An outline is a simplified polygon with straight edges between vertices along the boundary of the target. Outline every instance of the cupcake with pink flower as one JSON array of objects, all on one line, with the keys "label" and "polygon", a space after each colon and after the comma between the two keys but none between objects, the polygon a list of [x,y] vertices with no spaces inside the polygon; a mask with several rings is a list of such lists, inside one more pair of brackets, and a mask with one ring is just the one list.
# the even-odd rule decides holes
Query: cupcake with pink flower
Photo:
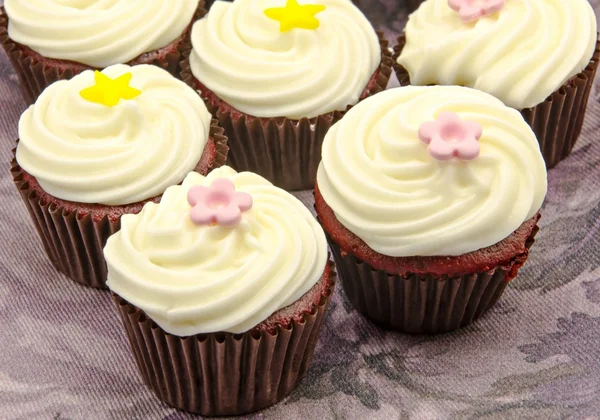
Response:
[{"label": "cupcake with pink flower", "polygon": [[328,237],[345,294],[358,311],[385,327],[409,333],[438,333],[451,331],[469,324],[481,316],[495,304],[526,261],[538,229],[537,224],[547,187],[546,169],[535,135],[519,113],[491,95],[472,89],[454,86],[409,86],[386,91],[367,99],[355,107],[328,132],[324,142],[315,191],[317,215]]},{"label": "cupcake with pink flower", "polygon": [[401,85],[459,85],[474,88],[495,96],[508,106],[519,110],[536,135],[547,166],[552,167],[569,155],[581,131],[589,96],[600,57],[596,17],[588,0],[427,0],[411,15],[395,49],[395,70]]},{"label": "cupcake with pink flower", "polygon": [[275,403],[290,393],[305,374],[312,356],[335,283],[332,263],[328,262],[327,244],[323,230],[307,208],[295,197],[256,174],[248,172],[239,173],[228,167],[222,167],[205,176],[195,172],[188,174],[182,184],[168,188],[159,203],[147,203],[139,214],[122,216],[121,231],[110,237],[104,250],[108,268],[108,286],[112,291],[144,382],[162,400],[179,409],[204,415],[238,415],[258,410]]}]

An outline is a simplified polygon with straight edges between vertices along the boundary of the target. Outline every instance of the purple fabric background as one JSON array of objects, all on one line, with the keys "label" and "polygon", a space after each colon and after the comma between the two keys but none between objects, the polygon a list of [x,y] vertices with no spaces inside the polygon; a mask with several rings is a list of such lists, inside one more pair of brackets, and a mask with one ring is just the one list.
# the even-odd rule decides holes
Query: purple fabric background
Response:
[{"label": "purple fabric background", "polygon": [[[560,419],[600,419],[600,193],[599,182],[600,168],[600,106],[597,86],[593,91],[583,132],[573,154],[549,173],[549,191],[543,211],[542,228],[530,260],[498,305],[478,323],[454,333],[436,337],[410,336],[382,331],[353,310],[338,287],[308,375],[289,398],[264,412],[248,416],[252,419],[499,419],[521,418]],[[80,288],[55,272],[47,260],[7,170],[17,132],[17,121],[25,106],[20,97],[16,79],[4,55],[0,53],[0,157],[4,170],[0,172],[0,419],[192,419],[158,401],[142,383],[108,292]],[[376,27],[386,30],[389,40],[403,28],[405,17],[401,2],[393,0],[362,0],[361,5]],[[308,191],[299,195],[310,208],[312,197]],[[591,0],[595,8],[600,12],[600,0]]]}]

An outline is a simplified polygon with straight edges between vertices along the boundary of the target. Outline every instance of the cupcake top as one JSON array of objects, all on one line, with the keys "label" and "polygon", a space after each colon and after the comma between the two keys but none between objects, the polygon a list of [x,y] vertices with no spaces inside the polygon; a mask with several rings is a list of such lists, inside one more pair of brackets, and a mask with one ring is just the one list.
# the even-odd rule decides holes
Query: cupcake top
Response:
[{"label": "cupcake top", "polygon": [[59,81],[49,86],[23,114],[19,122],[19,140],[15,158],[21,167],[35,178],[46,192],[57,198],[82,203],[92,203],[110,205],[124,205],[159,196],[168,187],[182,181],[187,174],[197,166],[209,138],[211,117],[203,102],[194,90],[162,69],[148,65],[132,66],[114,65],[101,72],[88,70],[67,81]]},{"label": "cupcake top", "polygon": [[592,58],[597,40],[597,27],[595,14],[587,0],[482,0],[474,7],[471,0],[427,0],[410,17],[405,29],[406,43],[397,62],[409,72],[411,85],[429,85],[434,84],[467,86],[489,93],[502,100],[506,105],[518,109],[530,108],[542,102],[573,76],[583,71]]},{"label": "cupcake top", "polygon": [[257,117],[287,117],[293,119],[309,118],[337,110],[342,111],[349,105],[355,105],[381,62],[381,52],[377,35],[366,18],[350,0],[236,0],[232,3],[216,1],[206,16],[195,23],[192,32],[193,51],[190,57],[191,72],[197,79],[220,98],[241,112]]},{"label": "cupcake top", "polygon": [[453,86],[410,87],[388,90],[365,100],[350,110],[343,119],[332,127],[325,137],[317,179],[320,193],[340,223],[380,254],[395,257],[424,256],[457,256],[490,246],[511,235],[522,223],[535,215],[540,208],[546,193],[546,168],[535,136],[518,111],[507,107],[499,100],[488,94],[468,88]]},{"label": "cupcake top", "polygon": [[104,253],[108,266],[108,287],[127,301],[141,309],[165,331],[180,336],[214,332],[244,333],[259,324],[275,312],[297,301],[316,284],[323,274],[328,257],[324,232],[305,206],[290,194],[276,187],[260,176],[249,172],[238,173],[228,167],[221,167],[204,176],[191,171],[182,184],[168,188],[159,204],[148,202],[139,214],[122,216],[121,230],[109,238]]},{"label": "cupcake top", "polygon": [[198,0],[17,0],[4,0],[4,6],[9,19],[8,32],[11,39],[30,48],[45,57],[73,61],[98,68],[103,68],[115,64],[128,62],[144,53],[162,48],[180,37],[191,22],[198,5]]}]

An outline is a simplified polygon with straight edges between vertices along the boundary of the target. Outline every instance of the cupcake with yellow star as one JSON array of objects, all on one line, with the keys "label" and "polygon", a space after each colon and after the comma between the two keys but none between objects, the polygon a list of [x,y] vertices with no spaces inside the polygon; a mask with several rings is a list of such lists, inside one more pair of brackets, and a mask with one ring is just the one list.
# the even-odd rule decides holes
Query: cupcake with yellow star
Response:
[{"label": "cupcake with yellow star", "polygon": [[121,215],[139,213],[146,202],[157,202],[168,187],[181,183],[190,170],[206,175],[211,169],[225,164],[227,152],[227,139],[199,96],[187,85],[159,67],[149,65],[129,66],[120,64],[98,71],[87,70],[68,81],[62,80],[50,85],[20,118],[18,131],[19,137],[11,167],[14,182],[30,214],[48,257],[58,271],[80,284],[97,288],[105,287],[107,273],[102,249],[110,235],[119,230]]},{"label": "cupcake with yellow star", "polygon": [[326,132],[350,108],[363,99],[385,89],[391,73],[392,60],[385,41],[377,34],[361,11],[349,0],[236,0],[231,3],[217,0],[206,16],[195,23],[192,30],[192,53],[182,64],[184,81],[199,91],[230,139],[230,165],[238,170],[256,172],[283,189],[296,190],[312,188],[320,158],[321,145]]},{"label": "cupcake with yellow star", "polygon": [[11,61],[20,81],[25,101],[29,104],[33,103],[45,88],[57,80],[69,79],[87,69],[102,69],[115,64],[126,63],[130,65],[153,64],[165,69],[178,78],[183,53],[190,50],[190,33],[192,23],[206,13],[203,0],[81,0],[75,1],[53,0],[6,0],[0,10],[0,43]]}]

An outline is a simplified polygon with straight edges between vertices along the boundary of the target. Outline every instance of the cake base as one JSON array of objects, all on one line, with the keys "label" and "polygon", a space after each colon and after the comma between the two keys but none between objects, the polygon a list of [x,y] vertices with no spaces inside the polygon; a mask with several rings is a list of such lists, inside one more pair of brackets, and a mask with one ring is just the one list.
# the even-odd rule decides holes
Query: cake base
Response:
[{"label": "cake base", "polygon": [[391,257],[377,253],[340,223],[321,195],[317,185],[315,189],[315,205],[318,218],[324,229],[337,266],[340,281],[346,295],[354,307],[361,313],[384,327],[407,333],[432,334],[452,331],[469,324],[481,316],[497,302],[509,282],[516,277],[518,271],[528,258],[529,250],[539,229],[537,223],[540,217],[539,213],[524,223],[509,237],[490,247],[459,256],[405,257]]}]

